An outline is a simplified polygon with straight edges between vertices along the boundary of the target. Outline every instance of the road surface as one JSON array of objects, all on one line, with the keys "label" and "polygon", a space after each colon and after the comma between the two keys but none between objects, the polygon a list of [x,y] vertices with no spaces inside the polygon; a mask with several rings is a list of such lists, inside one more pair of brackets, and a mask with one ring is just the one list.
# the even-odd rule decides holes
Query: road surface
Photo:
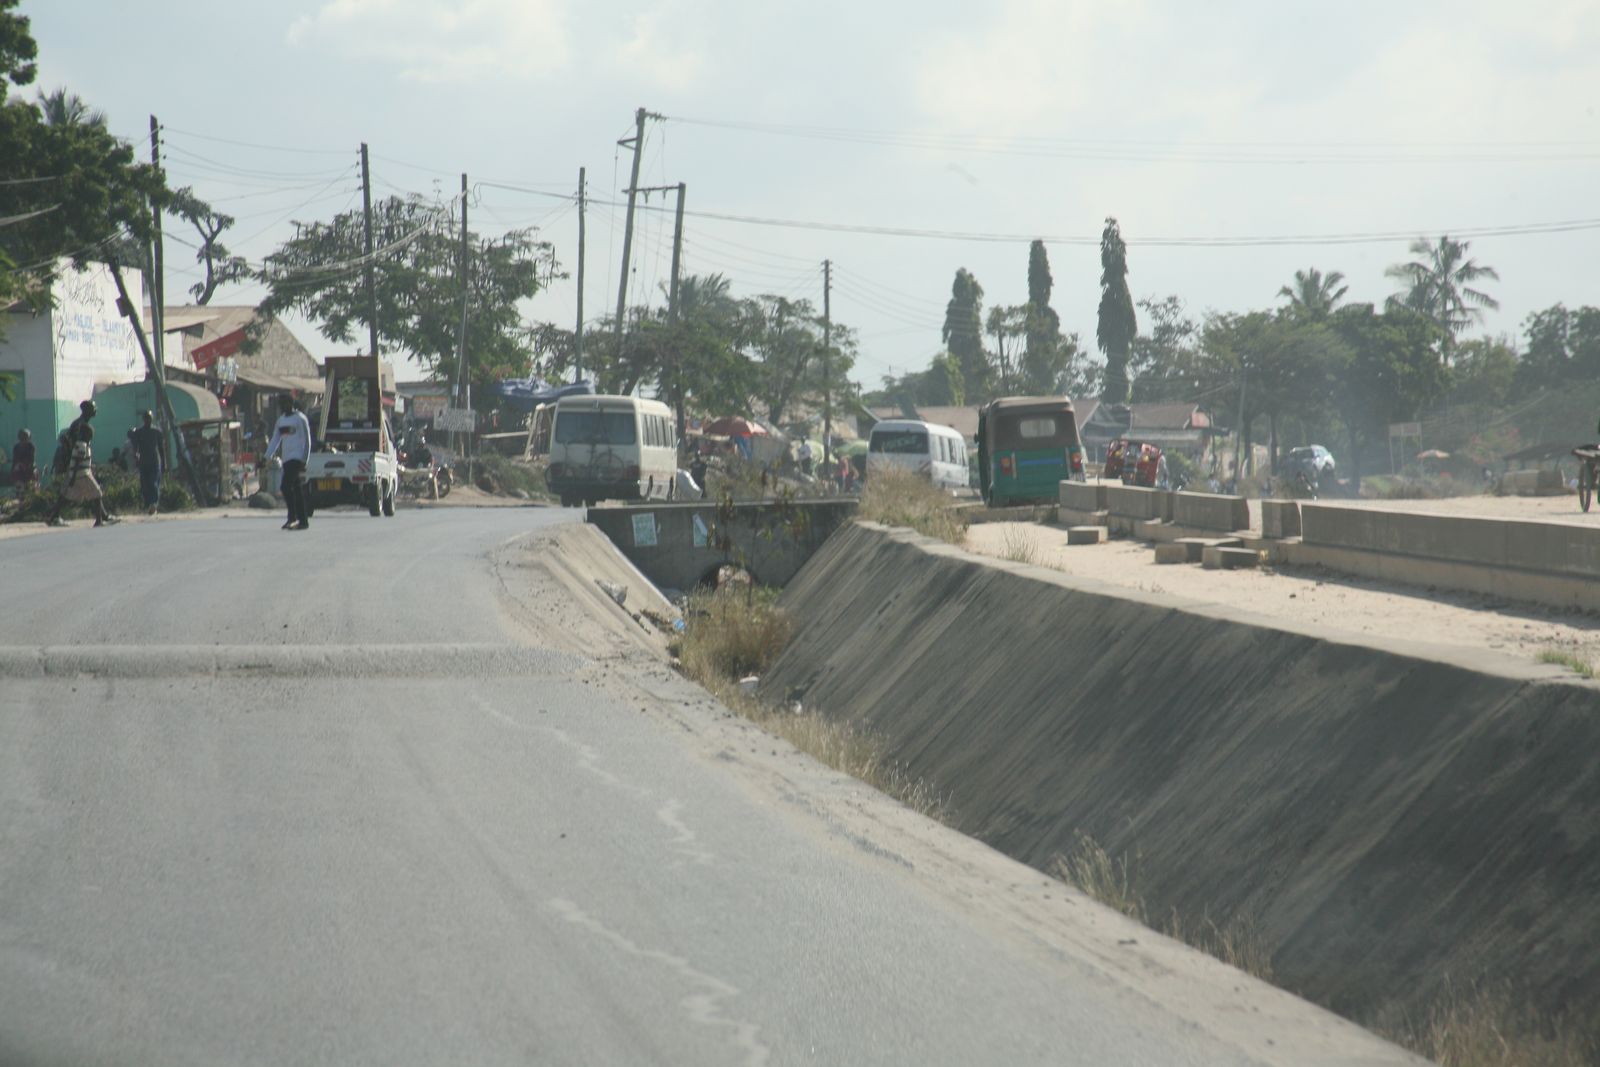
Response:
[{"label": "road surface", "polygon": [[374,521],[361,513],[320,512],[307,533],[280,532],[275,514],[66,531],[0,541],[5,610],[0,622],[0,1064],[1150,1064],[1387,1063],[1407,1060],[1357,1029],[1132,925],[1072,892],[823,768],[735,719],[624,640],[627,620],[593,626],[598,608],[540,570],[541,534],[576,515],[552,509],[434,510]]}]

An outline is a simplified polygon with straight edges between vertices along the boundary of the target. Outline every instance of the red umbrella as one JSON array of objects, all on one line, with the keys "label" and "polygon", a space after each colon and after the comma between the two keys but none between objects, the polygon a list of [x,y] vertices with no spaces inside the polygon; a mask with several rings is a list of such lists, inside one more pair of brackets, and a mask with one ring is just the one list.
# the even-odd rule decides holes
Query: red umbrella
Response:
[{"label": "red umbrella", "polygon": [[768,431],[758,424],[741,416],[725,416],[703,423],[702,432],[706,434],[732,436],[767,435]]}]

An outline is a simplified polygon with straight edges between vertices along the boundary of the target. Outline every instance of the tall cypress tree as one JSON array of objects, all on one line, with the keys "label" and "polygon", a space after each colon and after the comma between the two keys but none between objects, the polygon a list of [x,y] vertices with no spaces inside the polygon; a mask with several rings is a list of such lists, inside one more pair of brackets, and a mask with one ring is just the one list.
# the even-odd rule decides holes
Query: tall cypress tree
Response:
[{"label": "tall cypress tree", "polygon": [[1035,393],[1054,393],[1060,386],[1060,379],[1064,370],[1059,315],[1049,306],[1053,284],[1045,245],[1042,240],[1034,240],[1030,247],[1028,271],[1028,301],[1025,314],[1025,347],[1022,359],[1022,376],[1026,390]]},{"label": "tall cypress tree", "polygon": [[1126,248],[1116,219],[1108,216],[1101,243],[1102,274],[1100,281],[1101,295],[1098,310],[1097,343],[1106,360],[1102,398],[1107,403],[1126,403],[1130,393],[1128,366],[1130,349],[1138,330],[1133,302],[1127,283],[1127,263]]},{"label": "tall cypress tree", "polygon": [[982,323],[981,312],[983,289],[976,279],[964,267],[955,274],[942,331],[943,342],[960,367],[967,402],[976,403],[988,398],[990,390],[990,369],[982,347]]}]

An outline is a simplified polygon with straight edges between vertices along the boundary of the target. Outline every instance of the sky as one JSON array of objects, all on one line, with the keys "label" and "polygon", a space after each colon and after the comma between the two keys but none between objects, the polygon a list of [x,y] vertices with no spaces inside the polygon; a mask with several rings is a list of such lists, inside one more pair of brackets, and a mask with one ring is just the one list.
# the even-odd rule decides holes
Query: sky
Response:
[{"label": "sky", "polygon": [[[588,172],[586,319],[614,311],[629,151],[617,146],[641,106],[663,117],[647,123],[641,185],[687,185],[683,272],[726,274],[736,295],[773,293],[822,305],[822,260],[833,262],[832,316],[858,333],[857,381],[872,389],[884,375],[921,369],[941,348],[940,327],[956,269],[974,273],[989,305],[1024,302],[1029,239],[1046,239],[1061,325],[1093,350],[1103,221],[1116,216],[1129,247],[1129,284],[1136,298],[1178,295],[1191,315],[1270,308],[1297,269],[1343,272],[1351,300],[1380,302],[1395,289],[1383,268],[1407,258],[1411,238],[1468,235],[1471,257],[1501,273],[1485,287],[1502,302],[1474,333],[1517,334],[1527,314],[1554,304],[1600,304],[1600,5],[1588,0],[1419,0],[1316,5],[1248,0],[1055,0],[788,2],[761,0],[188,0],[21,0],[40,48],[39,90],[66,86],[108,114],[113,132],[142,142],[158,115],[169,177],[236,216],[232,249],[256,261],[293,233],[292,222],[327,218],[359,203],[357,145],[370,144],[375,196],[402,191],[452,197],[468,173],[472,228],[489,235],[536,224],[569,275],[576,265],[578,168]],[[671,199],[656,195],[637,220],[629,301],[664,305],[672,236]],[[570,275],[528,304],[529,318],[572,326],[578,287]],[[182,229],[168,225],[169,302],[199,275]],[[352,350],[296,320],[293,329],[317,356]],[[225,288],[213,303],[255,303],[261,289]],[[1575,223],[1556,232],[1471,233]]]}]

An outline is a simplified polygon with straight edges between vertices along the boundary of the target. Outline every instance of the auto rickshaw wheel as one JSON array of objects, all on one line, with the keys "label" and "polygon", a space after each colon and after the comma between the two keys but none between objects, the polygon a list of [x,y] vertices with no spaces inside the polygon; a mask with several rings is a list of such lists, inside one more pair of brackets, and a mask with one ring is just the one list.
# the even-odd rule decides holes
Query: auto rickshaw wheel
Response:
[{"label": "auto rickshaw wheel", "polygon": [[1593,499],[1596,482],[1596,466],[1595,461],[1586,459],[1580,469],[1578,477],[1578,491],[1580,506],[1583,512],[1587,513],[1590,509]]}]

